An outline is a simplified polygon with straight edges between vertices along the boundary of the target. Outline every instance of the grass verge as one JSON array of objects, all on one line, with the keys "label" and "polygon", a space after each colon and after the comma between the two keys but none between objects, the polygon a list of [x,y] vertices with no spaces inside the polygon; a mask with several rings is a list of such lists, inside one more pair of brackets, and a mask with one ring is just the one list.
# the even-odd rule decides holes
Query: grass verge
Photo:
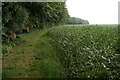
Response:
[{"label": "grass verge", "polygon": [[49,42],[49,38],[50,37],[46,36],[47,30],[43,30],[39,31],[40,30],[36,31],[36,30],[32,32],[27,34],[23,34],[22,37],[23,39],[24,37],[24,42],[22,42],[17,45],[13,47],[12,52],[8,54],[8,55],[3,58],[3,65],[2,69],[3,69],[2,77],[5,78],[57,78],[66,77],[63,75],[65,75],[62,69],[62,67],[56,55],[57,51],[54,50],[54,49]]}]

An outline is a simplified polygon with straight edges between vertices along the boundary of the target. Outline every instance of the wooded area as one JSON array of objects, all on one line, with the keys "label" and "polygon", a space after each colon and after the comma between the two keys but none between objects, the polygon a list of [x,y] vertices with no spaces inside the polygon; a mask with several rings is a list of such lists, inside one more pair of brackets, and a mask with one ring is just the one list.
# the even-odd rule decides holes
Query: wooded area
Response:
[{"label": "wooded area", "polygon": [[64,2],[23,2],[25,3],[19,2],[12,2],[6,3],[5,1],[2,5],[3,9],[2,14],[2,21],[3,25],[2,23],[3,33],[3,42],[8,43],[9,43],[10,39],[13,40],[17,39],[16,38],[16,32],[30,32],[28,31],[32,28],[37,28],[42,29],[48,27],[56,26],[57,25],[61,25],[66,23],[69,16],[68,12],[66,8],[66,6]]},{"label": "wooded area", "polygon": [[69,17],[68,22],[68,24],[88,24],[90,23],[86,20],[74,17]]}]

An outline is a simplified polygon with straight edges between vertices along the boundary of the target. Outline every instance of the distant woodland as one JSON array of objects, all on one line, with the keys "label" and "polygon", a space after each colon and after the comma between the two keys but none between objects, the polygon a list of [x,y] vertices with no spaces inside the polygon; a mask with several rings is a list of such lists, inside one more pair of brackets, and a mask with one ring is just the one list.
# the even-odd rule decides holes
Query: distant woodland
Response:
[{"label": "distant woodland", "polygon": [[90,23],[86,20],[79,18],[73,17],[69,17],[68,22],[68,24],[88,24]]}]

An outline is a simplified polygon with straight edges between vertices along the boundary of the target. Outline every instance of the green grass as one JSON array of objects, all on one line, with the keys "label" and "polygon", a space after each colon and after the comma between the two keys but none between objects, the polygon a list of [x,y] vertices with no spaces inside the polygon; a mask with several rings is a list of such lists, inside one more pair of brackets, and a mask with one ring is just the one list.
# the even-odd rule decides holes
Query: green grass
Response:
[{"label": "green grass", "polygon": [[12,52],[7,55],[9,56],[5,56],[3,59],[3,78],[55,78],[64,77],[64,75],[59,61],[55,54],[56,52],[49,43],[49,37],[46,36],[47,30],[36,31],[36,30],[32,32],[27,34],[23,34],[22,37],[23,39],[21,40],[25,40],[25,42],[21,42],[20,44],[13,47]]}]

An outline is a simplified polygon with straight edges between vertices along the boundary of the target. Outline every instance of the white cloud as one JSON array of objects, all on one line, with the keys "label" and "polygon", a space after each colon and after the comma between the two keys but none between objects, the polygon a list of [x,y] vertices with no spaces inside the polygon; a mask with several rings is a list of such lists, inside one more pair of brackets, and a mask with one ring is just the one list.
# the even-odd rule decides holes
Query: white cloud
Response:
[{"label": "white cloud", "polygon": [[77,17],[88,20],[90,23],[91,24],[117,24],[118,22],[118,4],[119,0],[67,0],[66,4],[70,15],[72,17]]}]

